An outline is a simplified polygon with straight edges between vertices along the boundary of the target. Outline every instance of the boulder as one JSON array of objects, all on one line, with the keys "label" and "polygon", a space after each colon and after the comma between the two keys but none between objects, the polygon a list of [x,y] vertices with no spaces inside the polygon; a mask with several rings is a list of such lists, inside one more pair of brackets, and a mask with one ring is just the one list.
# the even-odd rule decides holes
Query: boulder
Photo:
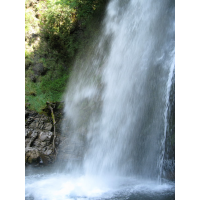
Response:
[{"label": "boulder", "polygon": [[45,155],[49,155],[53,152],[50,148],[49,150],[45,151]]},{"label": "boulder", "polygon": [[53,126],[52,125],[51,123],[45,123],[45,125],[44,129],[50,131],[51,131]]},{"label": "boulder", "polygon": [[40,156],[39,151],[35,148],[31,147],[27,147],[26,149],[25,147],[25,162],[29,164],[38,164],[40,161]]},{"label": "boulder", "polygon": [[50,141],[52,139],[53,133],[50,131],[46,132],[41,132],[39,136],[39,138],[42,142],[46,141]]}]

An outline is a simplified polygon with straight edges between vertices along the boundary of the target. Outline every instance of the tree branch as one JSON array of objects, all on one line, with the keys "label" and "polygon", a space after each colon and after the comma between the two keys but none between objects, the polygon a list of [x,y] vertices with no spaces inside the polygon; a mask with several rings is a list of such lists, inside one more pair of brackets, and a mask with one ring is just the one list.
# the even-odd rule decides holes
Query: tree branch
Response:
[{"label": "tree branch", "polygon": [[55,108],[55,104],[47,102],[45,103],[49,106],[48,107],[51,111],[52,120],[53,120],[54,131],[53,136],[54,134],[53,141],[53,152],[55,153],[55,157],[56,159],[57,150],[56,152],[55,144],[55,140],[57,136],[56,134],[55,127],[56,122],[55,119],[54,115],[53,108]]}]

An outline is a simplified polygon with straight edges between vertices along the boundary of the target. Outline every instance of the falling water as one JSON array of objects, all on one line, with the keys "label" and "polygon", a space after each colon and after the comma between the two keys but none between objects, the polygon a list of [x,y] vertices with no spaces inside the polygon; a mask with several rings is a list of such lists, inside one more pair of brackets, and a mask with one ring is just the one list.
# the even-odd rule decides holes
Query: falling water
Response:
[{"label": "falling water", "polygon": [[163,163],[165,151],[165,143],[167,131],[168,125],[169,127],[168,120],[168,113],[170,101],[169,97],[170,95],[170,91],[172,84],[174,73],[175,73],[174,68],[174,64],[175,64],[173,60],[168,77],[167,85],[166,88],[166,92],[165,97],[166,95],[166,101],[164,115],[164,135],[162,139],[161,140],[161,149],[160,158],[158,162],[159,168],[159,173],[158,178],[160,182],[161,180],[161,178],[163,170]]},{"label": "falling water", "polygon": [[[67,136],[66,145],[71,151],[68,158],[65,168],[65,173],[70,174],[71,178],[58,175],[56,181],[61,180],[62,189],[58,189],[51,195],[57,195],[55,199],[59,199],[58,195],[65,194],[61,199],[68,199],[65,197],[76,190],[75,196],[80,195],[87,197],[95,193],[99,195],[102,191],[106,191],[120,183],[120,187],[124,184],[128,185],[132,193],[140,188],[142,182],[147,191],[156,189],[164,190],[169,187],[165,185],[153,186],[161,178],[165,145],[167,121],[167,111],[169,104],[169,94],[174,67],[174,1],[170,0],[111,0],[108,4],[100,35],[98,36],[85,54],[85,58],[79,59],[75,64],[67,90],[65,98],[65,115],[62,128],[63,134]],[[47,185],[55,179],[50,177]],[[44,178],[43,183],[49,178]],[[151,185],[153,189],[147,188]],[[43,199],[52,199],[47,197]],[[109,197],[108,193],[105,197]]]},{"label": "falling water", "polygon": [[[85,173],[102,175],[109,174],[128,175],[133,174],[145,177],[157,178],[161,172],[163,155],[167,118],[166,114],[167,110],[171,76],[174,64],[174,34],[173,9],[170,1],[122,1],[115,0],[110,2],[108,6],[103,29],[99,42],[95,47],[93,55],[80,66],[77,63],[78,73],[75,69],[66,96],[65,117],[68,122],[64,121],[63,130],[67,133],[74,133],[69,137],[69,142],[78,141],[88,148],[80,150],[84,151],[83,168]],[[73,163],[69,162],[67,166],[71,166],[74,169]]]}]

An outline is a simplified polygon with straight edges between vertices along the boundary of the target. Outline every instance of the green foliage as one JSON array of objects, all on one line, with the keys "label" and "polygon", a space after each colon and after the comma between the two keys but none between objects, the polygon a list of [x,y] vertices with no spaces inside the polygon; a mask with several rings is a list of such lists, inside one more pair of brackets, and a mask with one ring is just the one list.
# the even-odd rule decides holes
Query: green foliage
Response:
[{"label": "green foliage", "polygon": [[97,9],[103,5],[108,1],[106,0],[61,0],[57,2],[56,3],[56,4],[65,5],[69,6],[74,13],[77,19],[78,20],[79,20],[81,26],[85,26],[87,21],[92,17],[96,9]]},{"label": "green foliage", "polygon": [[64,92],[70,75],[71,69],[70,67],[66,68],[66,67],[63,62],[60,61],[56,59],[56,56],[53,57],[53,54],[50,54],[52,57],[38,59],[38,62],[42,64],[44,67],[48,69],[47,73],[43,76],[38,76],[36,82],[33,82],[30,77],[35,75],[32,69],[30,67],[26,72],[26,85],[25,83],[26,99],[25,97],[26,103],[30,103],[30,109],[36,110],[38,112],[42,112],[42,109],[45,108],[46,104],[47,101],[51,102],[62,101],[62,97]]},{"label": "green foliage", "polygon": [[69,74],[65,73],[63,73],[60,77],[56,79],[57,78],[52,79],[49,77],[53,75],[52,74],[41,77],[40,76],[40,80],[36,81],[35,83],[31,81],[31,79],[30,78],[26,78],[25,91],[25,102],[30,104],[30,109],[35,110],[38,112],[42,112],[42,109],[45,108],[46,104],[47,101],[51,102],[62,101],[62,97],[64,90],[65,90],[67,81],[69,77]]},{"label": "green foliage", "polygon": [[[25,46],[25,64],[26,68],[25,75],[26,76],[25,83],[25,101],[30,105],[30,109],[40,112],[45,108],[47,101],[52,102],[61,101],[69,78],[74,56],[76,55],[77,49],[83,49],[89,40],[95,32],[95,27],[92,21],[96,12],[101,6],[105,4],[106,0],[26,0],[25,3],[26,8],[25,13],[25,37],[26,41]],[[45,73],[39,75],[34,71],[39,64],[45,69]],[[91,26],[89,32],[85,31],[87,26]],[[83,35],[83,30],[87,34]]]},{"label": "green foliage", "polygon": [[87,22],[91,19],[98,8],[105,4],[106,0],[44,0],[38,0],[40,1],[32,0],[26,0],[25,4],[27,8],[26,7],[25,14],[25,34],[27,42],[26,47],[27,48],[28,43],[31,47],[35,46],[35,42],[36,38],[31,37],[30,34],[35,33],[39,35],[42,41],[45,41],[50,49],[56,51],[60,59],[67,60],[72,58],[75,54],[79,46],[79,37],[81,33],[85,28]]},{"label": "green foliage", "polygon": [[50,101],[61,101],[61,99],[64,89],[65,91],[66,85],[67,80],[69,76],[69,75],[64,74],[64,75],[56,79],[50,80],[45,77],[47,79],[43,80],[43,81],[41,85],[41,89],[43,93],[46,93],[46,95]]}]

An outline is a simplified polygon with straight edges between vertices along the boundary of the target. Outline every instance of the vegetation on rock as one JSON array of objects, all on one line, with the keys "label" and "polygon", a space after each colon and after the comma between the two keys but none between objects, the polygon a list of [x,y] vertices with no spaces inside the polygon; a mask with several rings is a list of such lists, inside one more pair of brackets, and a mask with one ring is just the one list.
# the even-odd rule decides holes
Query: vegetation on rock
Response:
[{"label": "vegetation on rock", "polygon": [[25,92],[25,100],[30,109],[40,112],[45,108],[47,101],[52,102],[61,101],[68,80],[72,69],[73,60],[78,50],[83,49],[91,37],[91,35],[95,33],[95,27],[99,26],[107,0],[26,0],[25,3]]}]

